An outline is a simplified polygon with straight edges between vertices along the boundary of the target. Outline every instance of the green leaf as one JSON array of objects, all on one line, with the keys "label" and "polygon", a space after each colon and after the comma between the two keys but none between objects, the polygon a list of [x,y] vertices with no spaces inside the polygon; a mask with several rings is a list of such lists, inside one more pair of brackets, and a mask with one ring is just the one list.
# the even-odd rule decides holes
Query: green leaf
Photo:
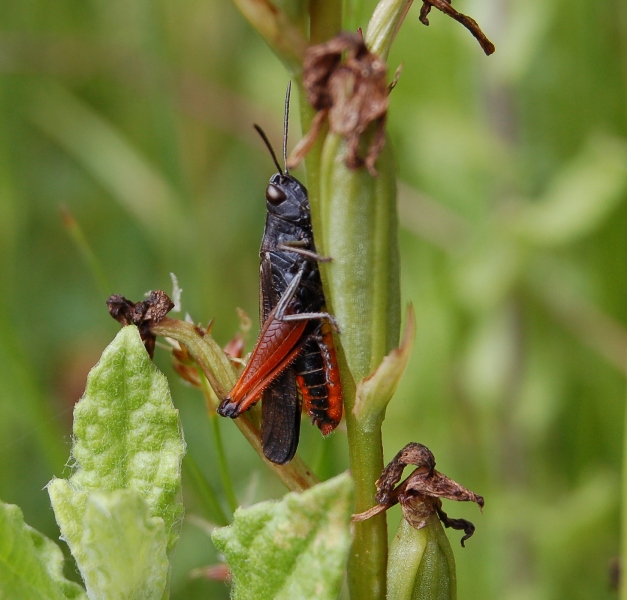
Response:
[{"label": "green leaf", "polygon": [[356,418],[365,430],[372,430],[380,423],[380,419],[393,395],[405,371],[412,347],[416,329],[413,306],[408,307],[405,329],[400,346],[391,351],[388,355],[384,357],[380,365],[367,377],[360,382],[357,386],[355,405],[353,411]]},{"label": "green leaf", "polygon": [[[92,493],[120,490],[134,490],[146,504],[151,517],[160,517],[163,522],[169,552],[178,539],[184,508],[180,499],[181,463],[185,448],[179,424],[178,413],[173,407],[166,379],[154,366],[145,350],[136,327],[130,326],[122,329],[103,354],[101,359],[89,374],[86,391],[74,410],[74,442],[72,450],[75,471],[69,480],[55,479],[49,484],[48,489],[57,521],[83,575],[90,586],[88,574],[108,566],[113,558],[104,550],[96,552],[87,543],[89,531],[100,526],[90,521],[99,515],[92,504],[102,497]],[[133,545],[123,549],[121,540],[115,551],[121,555],[132,552]],[[97,558],[102,564],[93,564]],[[163,565],[155,558],[155,564]],[[168,572],[166,562],[164,573]]]},{"label": "green leaf", "polygon": [[81,543],[86,558],[82,572],[90,597],[100,599],[161,600],[168,581],[169,565],[167,553],[167,539],[163,519],[150,516],[149,507],[136,491],[119,490],[112,492],[93,492],[87,499],[84,516],[84,528]]},{"label": "green leaf", "polygon": [[215,530],[212,537],[217,549],[224,554],[233,573],[234,600],[275,600],[299,598],[334,599],[339,595],[345,563],[351,542],[350,525],[353,497],[353,483],[349,474],[342,474],[299,494],[290,492],[279,502],[270,501],[259,503],[247,509],[237,509],[232,526]]},{"label": "green leaf", "polygon": [[411,4],[411,0],[385,0],[379,1],[373,13],[368,25],[365,37],[366,43],[370,51],[381,56],[382,58],[387,59],[391,46]]},{"label": "green leaf", "polygon": [[80,599],[86,598],[84,590],[77,584],[69,581],[63,577],[63,568],[64,558],[60,549],[54,542],[24,523],[23,515],[18,506],[0,503],[0,598],[8,598],[38,600],[42,599],[51,600]]},{"label": "green leaf", "polygon": [[[302,70],[303,57],[307,46],[306,40],[297,24],[293,22],[287,11],[283,10],[279,3],[261,2],[257,0],[235,0],[234,3],[242,14],[252,25],[275,53],[282,61],[290,73],[297,74]],[[304,8],[304,3],[297,3],[294,12],[300,13],[304,19],[303,11],[298,9],[298,5]],[[286,3],[288,6],[295,3]]]}]

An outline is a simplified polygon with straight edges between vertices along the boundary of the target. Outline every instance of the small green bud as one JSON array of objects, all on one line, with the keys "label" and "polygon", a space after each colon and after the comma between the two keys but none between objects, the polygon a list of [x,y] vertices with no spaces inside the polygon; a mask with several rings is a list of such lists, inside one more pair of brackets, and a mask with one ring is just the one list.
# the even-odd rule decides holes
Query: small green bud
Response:
[{"label": "small green bud", "polygon": [[387,574],[388,586],[387,597],[397,600],[453,600],[457,597],[456,588],[455,561],[450,545],[436,513],[428,518],[426,526],[417,530],[404,519],[402,519],[391,545],[389,556]]}]

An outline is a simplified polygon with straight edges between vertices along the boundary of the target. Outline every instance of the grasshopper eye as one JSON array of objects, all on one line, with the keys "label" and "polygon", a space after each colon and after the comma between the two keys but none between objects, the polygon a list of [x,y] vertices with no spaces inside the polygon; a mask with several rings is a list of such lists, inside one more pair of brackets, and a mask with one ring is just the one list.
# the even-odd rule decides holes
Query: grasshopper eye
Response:
[{"label": "grasshopper eye", "polygon": [[276,205],[280,204],[286,199],[286,195],[284,191],[279,187],[271,183],[270,183],[266,190],[266,198],[271,204]]}]

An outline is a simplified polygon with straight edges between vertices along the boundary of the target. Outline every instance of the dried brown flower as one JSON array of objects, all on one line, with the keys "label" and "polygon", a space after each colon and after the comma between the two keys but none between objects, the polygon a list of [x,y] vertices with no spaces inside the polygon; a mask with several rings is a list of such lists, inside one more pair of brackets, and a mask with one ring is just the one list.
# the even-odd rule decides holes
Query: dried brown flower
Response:
[{"label": "dried brown flower", "polygon": [[[348,147],[346,164],[351,170],[365,165],[371,174],[376,175],[375,162],[385,143],[385,121],[387,112],[390,88],[387,82],[386,64],[380,57],[368,51],[361,34],[341,33],[328,42],[311,47],[306,51],[303,68],[303,83],[309,103],[318,111],[311,124],[309,131],[293,151],[288,161],[288,167],[293,168],[303,159],[315,141],[326,118],[331,132],[341,135],[346,138]],[[371,123],[375,123],[375,129],[364,159],[359,156],[359,143]]]},{"label": "dried brown flower", "polygon": [[227,343],[224,347],[224,351],[230,359],[242,359],[245,345],[245,340],[243,335],[239,331]]},{"label": "dried brown flower", "polygon": [[[421,529],[426,525],[427,519],[435,512],[445,526],[464,531],[465,535],[461,538],[461,546],[474,532],[475,526],[467,520],[450,518],[442,509],[442,498],[458,501],[474,501],[483,509],[485,499],[435,470],[435,459],[431,451],[424,445],[417,443],[410,443],[402,449],[386,467],[376,483],[377,491],[375,498],[378,504],[367,511],[353,516],[354,521],[364,520],[384,511],[400,502],[405,520],[416,529]],[[418,467],[399,485],[395,487],[400,480],[405,467],[410,464]]]},{"label": "dried brown flower", "polygon": [[151,292],[146,300],[135,303],[120,295],[114,294],[107,301],[107,305],[110,315],[123,326],[133,324],[137,326],[142,340],[150,357],[154,358],[154,352],[156,337],[151,331],[151,327],[161,321],[175,305],[165,292],[157,290]]}]

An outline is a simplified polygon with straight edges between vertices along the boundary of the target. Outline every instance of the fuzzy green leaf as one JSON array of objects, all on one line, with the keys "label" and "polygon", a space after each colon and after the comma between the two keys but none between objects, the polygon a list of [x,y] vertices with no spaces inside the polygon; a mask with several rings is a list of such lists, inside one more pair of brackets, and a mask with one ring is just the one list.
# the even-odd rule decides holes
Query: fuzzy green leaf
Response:
[{"label": "fuzzy green leaf", "polygon": [[345,564],[351,541],[350,530],[353,490],[353,483],[349,474],[343,474],[301,493],[289,493],[279,502],[270,501],[259,503],[247,509],[237,509],[232,526],[215,530],[212,537],[217,548],[224,554],[233,573],[234,600],[274,600],[300,598],[335,599],[339,593]]},{"label": "fuzzy green leaf", "polygon": [[[178,538],[184,508],[180,500],[181,463],[185,448],[179,424],[178,413],[173,407],[166,379],[152,363],[134,325],[122,329],[104,352],[100,361],[89,373],[85,394],[74,410],[74,440],[72,454],[76,468],[69,480],[55,479],[49,485],[48,489],[57,521],[82,573],[87,581],[87,573],[104,568],[92,562],[97,558],[107,566],[113,558],[104,551],[96,553],[86,545],[86,535],[94,526],[90,519],[98,516],[91,505],[95,500],[91,493],[133,489],[148,506],[149,516],[162,518],[169,552]],[[121,555],[132,551],[119,545],[116,550]],[[167,562],[164,571],[167,578]]]},{"label": "fuzzy green leaf", "polygon": [[0,598],[26,598],[34,600],[53,600],[82,599],[86,598],[84,590],[77,584],[63,578],[63,555],[60,549],[54,542],[24,523],[22,511],[15,505],[0,503]]},{"label": "fuzzy green leaf", "polygon": [[168,581],[169,564],[167,553],[167,539],[163,519],[150,516],[148,505],[135,490],[120,490],[112,492],[92,492],[87,499],[83,521],[85,526],[83,532],[81,543],[85,556],[85,567],[82,571],[90,597],[101,599],[161,600]]}]

